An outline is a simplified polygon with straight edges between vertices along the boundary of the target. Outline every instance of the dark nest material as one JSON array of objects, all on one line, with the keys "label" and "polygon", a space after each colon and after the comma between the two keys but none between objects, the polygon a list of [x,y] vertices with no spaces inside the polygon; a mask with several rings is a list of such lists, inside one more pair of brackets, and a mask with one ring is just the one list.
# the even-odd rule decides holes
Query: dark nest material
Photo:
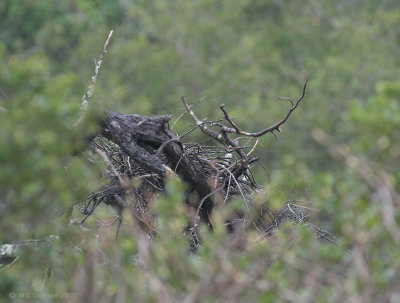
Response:
[{"label": "dark nest material", "polygon": [[[220,109],[223,115],[220,120],[212,121],[200,120],[194,113],[190,104],[182,97],[183,104],[195,123],[194,127],[179,137],[170,132],[169,123],[171,115],[147,117],[136,114],[126,115],[110,111],[99,124],[99,133],[90,143],[91,148],[102,157],[107,166],[104,176],[107,182],[99,191],[88,195],[85,206],[79,208],[84,218],[79,222],[83,223],[94,211],[102,203],[115,207],[119,212],[117,234],[122,220],[121,212],[127,210],[136,218],[140,225],[150,236],[154,236],[156,232],[153,226],[153,217],[148,206],[152,203],[153,199],[164,192],[166,177],[175,177],[189,185],[185,193],[188,218],[189,223],[186,231],[194,247],[198,244],[197,229],[200,223],[208,224],[212,229],[211,213],[214,207],[225,204],[235,198],[240,198],[250,210],[253,194],[263,189],[255,181],[251,171],[253,165],[259,159],[252,156],[258,142],[257,138],[271,132],[278,140],[277,133],[281,133],[280,127],[285,123],[304,98],[307,83],[305,83],[300,99],[294,101],[288,98],[279,98],[290,102],[290,109],[282,120],[258,132],[247,132],[238,127],[221,104]],[[285,220],[308,223],[307,207],[291,202],[279,211],[271,211],[266,204],[260,211],[259,215],[252,224],[263,234],[267,236]],[[199,128],[209,139],[202,143],[182,143],[182,137]],[[247,219],[245,214],[237,214],[227,224],[229,230],[233,231],[237,223]],[[313,227],[319,236],[335,241],[332,236],[323,231]]]}]

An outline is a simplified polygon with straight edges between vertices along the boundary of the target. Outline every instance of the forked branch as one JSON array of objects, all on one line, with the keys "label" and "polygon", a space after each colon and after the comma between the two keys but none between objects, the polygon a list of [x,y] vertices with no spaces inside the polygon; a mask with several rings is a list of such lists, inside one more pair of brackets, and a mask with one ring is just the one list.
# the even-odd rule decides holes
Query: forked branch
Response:
[{"label": "forked branch", "polygon": [[229,133],[233,133],[245,136],[254,137],[259,137],[264,135],[268,133],[273,133],[275,131],[282,132],[280,126],[282,125],[288,120],[292,113],[298,106],[303,99],[306,91],[307,80],[304,85],[301,97],[295,102],[289,98],[278,98],[290,101],[291,105],[292,105],[289,110],[285,117],[280,121],[258,132],[248,132],[244,131],[237,126],[230,117],[226,110],[225,111],[224,105],[221,105],[220,108],[224,114],[226,120],[230,123],[232,127],[228,127],[220,123],[213,123],[220,127],[223,132]]}]

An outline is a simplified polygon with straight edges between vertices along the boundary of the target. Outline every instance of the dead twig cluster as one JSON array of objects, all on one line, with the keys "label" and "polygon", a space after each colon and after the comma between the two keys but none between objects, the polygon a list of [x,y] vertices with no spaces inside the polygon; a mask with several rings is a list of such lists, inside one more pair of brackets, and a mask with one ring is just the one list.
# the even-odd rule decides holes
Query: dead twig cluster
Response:
[{"label": "dead twig cluster", "polygon": [[[307,81],[303,87],[301,97],[295,101],[288,99],[292,105],[285,117],[278,122],[258,132],[248,132],[243,130],[235,123],[223,105],[219,106],[223,116],[219,120],[210,121],[199,119],[186,99],[182,96],[182,103],[196,125],[179,137],[170,132],[169,123],[171,115],[147,117],[136,114],[126,115],[114,112],[108,112],[105,118],[99,123],[100,131],[90,144],[92,151],[98,155],[105,164],[106,170],[105,174],[106,184],[101,190],[88,196],[84,207],[78,207],[82,216],[80,223],[85,222],[88,217],[92,215],[97,207],[102,203],[115,207],[118,211],[119,227],[122,219],[121,212],[127,210],[134,214],[140,224],[149,234],[154,235],[153,216],[148,210],[154,198],[163,193],[167,176],[175,177],[189,185],[185,195],[189,223],[187,234],[196,239],[197,227],[202,223],[213,225],[210,215],[216,205],[228,203],[235,198],[241,199],[249,210],[254,193],[259,192],[262,188],[256,181],[252,173],[252,166],[259,158],[253,155],[258,145],[258,137],[271,133],[277,138],[276,132],[281,132],[280,128],[288,119],[304,98],[306,90]],[[274,213],[274,220],[269,220],[269,225],[262,228],[265,234],[284,219],[288,218],[300,222],[304,220],[303,210],[288,206],[288,211]],[[198,129],[215,143],[207,145],[199,143],[185,143],[182,139],[189,133]],[[235,222],[246,219],[246,214],[237,214],[237,218],[226,224],[233,228]],[[194,246],[199,242],[195,239]]]},{"label": "dead twig cluster", "polygon": [[[97,192],[87,196],[85,206],[77,206],[82,218],[76,222],[84,223],[94,212],[101,203],[113,206],[118,210],[118,215],[113,222],[118,222],[117,234],[122,221],[122,212],[127,209],[136,219],[149,235],[154,236],[153,217],[148,206],[152,203],[153,199],[164,192],[166,177],[175,177],[188,185],[185,196],[189,224],[186,231],[194,246],[198,243],[197,230],[200,223],[205,223],[212,227],[213,223],[210,215],[216,205],[223,205],[235,198],[241,199],[249,211],[253,195],[263,188],[257,184],[252,173],[252,165],[259,160],[253,153],[256,149],[259,137],[272,133],[278,141],[278,133],[282,132],[281,127],[298,107],[306,93],[307,82],[305,82],[301,95],[296,101],[286,97],[277,99],[289,101],[290,108],[281,120],[256,132],[245,131],[236,124],[223,104],[219,106],[223,116],[219,119],[211,121],[198,118],[186,98],[181,97],[186,110],[181,116],[188,112],[196,125],[180,136],[174,135],[169,128],[170,115],[148,117],[135,114],[127,115],[109,111],[99,124],[99,133],[92,137],[90,144],[91,148],[105,163],[105,185]],[[308,220],[307,212],[296,204],[288,203],[282,210],[275,212],[269,210],[267,204],[253,224],[262,234],[267,235],[286,219],[302,223]],[[113,31],[111,31],[106,41],[99,60],[95,62],[96,68],[90,85],[86,91],[82,101],[82,113],[86,109],[103,59],[110,41]],[[207,146],[200,143],[186,143],[182,140],[186,135],[198,129],[214,143]],[[241,222],[243,226],[250,224],[246,220],[246,214],[237,214],[226,224],[231,231]]]}]

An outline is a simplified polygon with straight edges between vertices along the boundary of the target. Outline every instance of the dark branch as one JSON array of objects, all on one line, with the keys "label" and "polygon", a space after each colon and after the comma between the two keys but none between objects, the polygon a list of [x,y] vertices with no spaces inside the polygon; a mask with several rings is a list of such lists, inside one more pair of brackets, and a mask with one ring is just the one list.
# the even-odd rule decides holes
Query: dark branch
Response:
[{"label": "dark branch", "polygon": [[276,138],[277,136],[274,131],[282,132],[280,126],[282,125],[288,120],[292,113],[298,106],[303,99],[306,91],[307,80],[304,85],[301,97],[295,102],[288,98],[281,98],[290,101],[292,105],[285,117],[282,120],[263,130],[258,132],[248,132],[244,131],[237,127],[228,114],[222,105],[220,108],[224,113],[226,120],[234,127],[232,128],[228,127],[224,125],[218,123],[214,123],[214,125],[220,126],[222,131],[229,133],[234,133],[239,134],[244,136],[255,137],[259,137],[264,135],[267,133],[273,133]]},{"label": "dark branch", "polygon": [[224,144],[225,143],[220,133],[213,130],[209,127],[195,115],[191,108],[193,108],[187,102],[185,96],[182,96],[182,101],[186,109],[189,113],[192,118],[203,133],[211,138],[215,139],[217,141],[222,144]]}]

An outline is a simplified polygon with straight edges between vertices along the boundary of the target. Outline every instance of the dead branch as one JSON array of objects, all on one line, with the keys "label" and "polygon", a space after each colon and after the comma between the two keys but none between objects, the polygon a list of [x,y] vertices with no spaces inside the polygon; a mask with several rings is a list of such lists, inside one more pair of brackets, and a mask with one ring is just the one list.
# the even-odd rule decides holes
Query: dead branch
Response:
[{"label": "dead branch", "polygon": [[195,122],[197,127],[199,127],[203,133],[212,138],[216,140],[220,143],[223,144],[225,143],[220,133],[217,132],[213,130],[204,123],[204,121],[200,121],[197,117],[192,110],[192,106],[189,105],[186,100],[185,96],[182,96],[182,101],[185,107],[187,112],[188,112]]},{"label": "dead branch", "polygon": [[275,131],[282,132],[280,128],[289,118],[294,110],[295,110],[303,99],[306,91],[307,81],[306,81],[303,87],[302,95],[300,97],[296,102],[293,101],[289,98],[279,98],[282,99],[289,100],[292,105],[289,110],[285,117],[280,121],[258,132],[247,132],[240,129],[232,120],[229,116],[227,112],[224,108],[224,105],[221,105],[220,108],[223,112],[226,119],[233,127],[233,129],[219,123],[214,125],[220,126],[221,130],[227,133],[233,133],[251,137],[259,137],[271,132],[272,133]]},{"label": "dead branch", "polygon": [[94,86],[96,82],[98,74],[100,70],[101,65],[105,55],[107,52],[107,48],[113,33],[113,30],[111,30],[105,43],[103,49],[99,58],[99,60],[95,60],[95,71],[92,77],[91,78],[91,83],[87,88],[84,95],[83,94],[81,106],[82,110],[85,110],[88,105],[89,105],[89,101],[93,93]]},{"label": "dead branch", "polygon": [[[280,126],[285,123],[304,97],[306,89],[306,81],[300,98],[295,102],[287,98],[292,105],[285,117],[277,123],[259,132],[247,132],[238,127],[222,104],[220,108],[224,115],[222,119],[212,121],[200,120],[193,111],[193,106],[189,105],[185,97],[181,99],[187,111],[196,125],[182,136],[176,136],[169,129],[170,115],[148,117],[137,114],[126,115],[110,111],[99,123],[99,132],[92,142],[93,150],[103,158],[108,168],[106,176],[110,182],[98,192],[88,196],[87,205],[79,211],[84,215],[83,220],[75,220],[82,223],[90,216],[101,203],[115,206],[122,211],[126,209],[137,219],[140,226],[151,234],[155,232],[152,222],[153,215],[149,213],[148,205],[151,204],[154,196],[164,191],[165,179],[169,176],[177,176],[189,186],[186,192],[186,202],[188,210],[188,217],[191,221],[188,230],[198,244],[197,232],[199,220],[212,226],[210,215],[215,205],[222,205],[237,197],[242,199],[248,210],[252,194],[261,188],[254,179],[251,170],[251,164],[257,161],[259,157],[253,156],[259,140],[249,145],[250,141],[269,132],[280,131]],[[199,143],[190,144],[181,142],[183,136],[197,129],[217,142],[217,146],[206,146]],[[297,221],[303,220],[299,209],[289,207],[288,211],[275,214],[274,227],[287,217]],[[234,134],[250,138],[244,145],[239,137],[233,138]],[[141,181],[137,187],[132,185],[135,178]],[[270,224],[263,227],[265,233],[271,228]],[[237,220],[247,220],[245,215]],[[134,205],[128,204],[128,200],[133,201]],[[232,127],[225,126],[224,121]],[[219,128],[215,131],[212,127]]]},{"label": "dead branch", "polygon": [[89,105],[89,101],[91,97],[93,94],[96,81],[103,61],[104,57],[107,52],[107,48],[109,44],[111,38],[113,34],[113,30],[111,30],[105,43],[103,49],[99,58],[99,60],[94,59],[95,66],[95,70],[90,82],[89,86],[86,89],[81,102],[81,111],[80,116],[77,121],[72,126],[76,126],[80,124],[84,118],[84,115]]}]

